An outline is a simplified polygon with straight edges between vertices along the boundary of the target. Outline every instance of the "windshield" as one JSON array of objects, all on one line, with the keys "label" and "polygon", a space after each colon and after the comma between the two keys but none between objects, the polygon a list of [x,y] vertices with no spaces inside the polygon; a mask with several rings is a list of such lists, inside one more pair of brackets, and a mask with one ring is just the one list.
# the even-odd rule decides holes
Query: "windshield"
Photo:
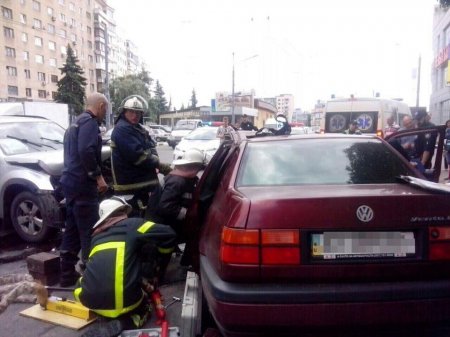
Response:
[{"label": "windshield", "polygon": [[203,127],[205,128],[199,128],[193,131],[184,137],[185,139],[192,140],[211,140],[216,139],[217,135],[217,128],[207,127]]},{"label": "windshield", "polygon": [[181,121],[178,121],[174,129],[175,130],[192,130],[196,128],[198,123],[197,121],[179,120]]},{"label": "windshield", "polygon": [[20,122],[18,123],[8,123],[0,124],[0,150],[6,155],[11,155],[59,149],[63,148],[64,129],[56,123],[48,122]]},{"label": "windshield", "polygon": [[398,176],[412,174],[410,170],[402,160],[379,140],[367,139],[323,139],[293,140],[286,140],[286,141],[255,143],[248,144],[245,150],[243,162],[239,171],[238,186],[296,185],[321,184],[368,184],[395,183]]}]

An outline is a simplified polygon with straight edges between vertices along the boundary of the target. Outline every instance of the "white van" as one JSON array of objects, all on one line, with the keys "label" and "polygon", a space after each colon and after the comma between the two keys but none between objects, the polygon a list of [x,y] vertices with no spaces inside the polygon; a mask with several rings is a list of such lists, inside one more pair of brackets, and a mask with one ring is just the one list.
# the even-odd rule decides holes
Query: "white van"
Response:
[{"label": "white van", "polygon": [[371,98],[359,98],[351,97],[347,99],[333,99],[328,101],[325,106],[324,115],[321,121],[321,133],[342,133],[349,127],[349,123],[355,119],[358,123],[358,128],[362,133],[375,134],[380,137],[384,137],[384,130],[387,125],[385,120],[391,116],[394,118],[394,124],[401,126],[403,117],[411,114],[409,106],[404,102],[397,100],[369,97]]}]

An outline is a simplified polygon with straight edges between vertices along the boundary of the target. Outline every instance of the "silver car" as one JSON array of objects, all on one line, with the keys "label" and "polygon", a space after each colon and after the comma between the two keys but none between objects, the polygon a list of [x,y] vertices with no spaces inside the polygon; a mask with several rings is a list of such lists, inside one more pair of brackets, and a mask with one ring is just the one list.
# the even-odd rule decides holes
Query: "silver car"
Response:
[{"label": "silver car", "polygon": [[[63,197],[58,186],[63,167],[63,141],[65,129],[56,123],[41,117],[9,116],[0,116],[0,228],[2,232],[8,232],[14,229],[21,238],[28,242],[40,242],[46,239],[54,229],[62,228],[64,224],[64,208],[61,202]],[[109,146],[104,146],[102,153],[104,159],[109,158]]]}]

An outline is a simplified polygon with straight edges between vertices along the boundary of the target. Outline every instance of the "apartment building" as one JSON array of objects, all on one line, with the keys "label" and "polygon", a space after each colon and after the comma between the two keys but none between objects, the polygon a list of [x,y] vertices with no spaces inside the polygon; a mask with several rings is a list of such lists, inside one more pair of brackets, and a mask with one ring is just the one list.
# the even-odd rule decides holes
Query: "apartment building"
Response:
[{"label": "apartment building", "polygon": [[276,99],[276,103],[277,113],[285,115],[288,119],[290,121],[292,121],[292,116],[294,109],[294,96],[290,94],[282,94],[280,95],[275,97]]},{"label": "apartment building", "polygon": [[40,100],[44,101],[53,99],[57,90],[57,83],[61,75],[59,68],[66,62],[66,47],[69,43],[79,59],[79,64],[84,70],[87,81],[87,93],[96,91],[93,37],[93,20],[94,0],[83,0],[79,1],[71,0],[2,0],[1,4],[0,23],[1,27],[0,48],[0,68],[0,100],[5,101]]},{"label": "apartment building", "polygon": [[432,87],[430,101],[430,112],[433,123],[440,124],[444,124],[446,120],[450,119],[450,69],[449,65],[450,45],[450,10],[447,8],[443,8],[437,5],[435,8],[433,20],[433,45],[434,61],[432,65],[431,77]]}]

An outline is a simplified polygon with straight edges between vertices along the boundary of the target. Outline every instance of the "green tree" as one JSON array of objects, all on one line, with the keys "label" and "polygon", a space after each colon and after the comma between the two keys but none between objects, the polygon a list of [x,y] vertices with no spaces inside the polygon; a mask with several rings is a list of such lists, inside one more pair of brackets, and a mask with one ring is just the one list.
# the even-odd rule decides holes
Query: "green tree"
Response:
[{"label": "green tree", "polygon": [[153,98],[154,104],[152,105],[154,109],[154,113],[156,114],[156,121],[158,124],[160,120],[160,116],[162,112],[168,111],[168,104],[166,99],[164,96],[165,94],[163,89],[159,82],[159,80],[157,80]]},{"label": "green tree", "polygon": [[198,101],[197,101],[195,89],[193,89],[192,92],[191,101],[190,99],[191,104],[190,107],[192,108],[196,108]]},{"label": "green tree", "polygon": [[121,102],[127,97],[131,95],[139,95],[143,97],[149,104],[149,108],[144,117],[148,117],[152,118],[151,113],[151,100],[150,87],[153,81],[148,72],[143,68],[139,74],[133,74],[115,78],[110,85],[110,98],[114,114],[118,115]]},{"label": "green tree", "polygon": [[65,103],[69,105],[70,115],[78,115],[83,112],[85,103],[85,94],[86,78],[82,76],[84,72],[78,64],[79,60],[75,55],[72,48],[68,44],[67,49],[67,53],[66,62],[60,70],[63,77],[58,81],[57,85],[58,89],[55,98],[55,102]]},{"label": "green tree", "polygon": [[439,0],[439,2],[440,6],[444,8],[448,8],[450,5],[450,0]]}]

